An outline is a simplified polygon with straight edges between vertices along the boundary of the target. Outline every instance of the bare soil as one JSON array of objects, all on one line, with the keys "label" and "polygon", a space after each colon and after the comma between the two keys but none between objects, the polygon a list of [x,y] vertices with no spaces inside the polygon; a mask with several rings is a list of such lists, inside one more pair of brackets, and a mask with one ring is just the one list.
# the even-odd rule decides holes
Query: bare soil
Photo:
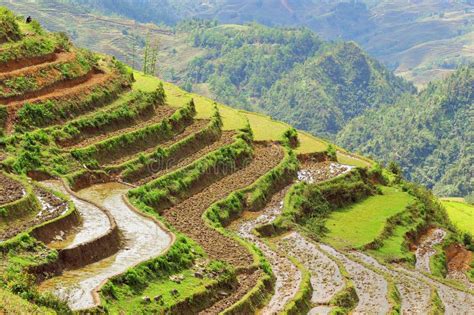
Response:
[{"label": "bare soil", "polygon": [[273,168],[282,160],[284,154],[282,148],[274,144],[255,145],[255,158],[245,167],[236,171],[230,175],[205,187],[199,192],[175,206],[164,211],[163,216],[170,224],[196,241],[201,245],[211,258],[223,260],[237,267],[247,267],[253,264],[253,257],[247,250],[236,241],[225,236],[205,224],[201,217],[206,210],[215,202],[224,198],[234,191],[247,187],[260,177]]},{"label": "bare soil", "polygon": [[78,99],[88,94],[97,86],[103,85],[108,81],[113,80],[116,74],[112,72],[113,73],[99,73],[94,75],[86,81],[80,84],[77,84],[69,88],[65,88],[61,89],[59,88],[52,92],[38,97],[18,102],[10,103],[8,107],[8,117],[6,125],[6,129],[7,133],[11,133],[14,124],[16,119],[16,113],[18,109],[22,107],[25,102],[32,103],[38,103],[47,100],[51,100],[70,99],[68,100]]},{"label": "bare soil", "polygon": [[466,274],[471,268],[471,264],[473,257],[473,253],[460,244],[452,244],[446,249],[446,253],[448,262],[448,273],[447,278],[455,280],[465,285],[469,290],[474,290],[474,283],[471,282]]},{"label": "bare soil", "polygon": [[38,90],[26,92],[24,94],[3,98],[0,99],[0,101],[3,105],[12,106],[24,103],[35,103],[39,99],[52,98],[56,93],[61,93],[65,90],[71,89],[81,85],[86,84],[94,79],[98,77],[104,76],[106,75],[98,70],[93,70],[85,75],[70,79],[71,80],[65,80],[57,81],[48,86],[46,82],[44,87]]},{"label": "bare soil", "polygon": [[25,195],[25,191],[21,183],[11,179],[0,172],[0,205],[6,204],[20,199]]},{"label": "bare soil", "polygon": [[108,128],[96,129],[95,132],[84,132],[89,136],[85,137],[80,137],[83,139],[78,142],[74,143],[61,143],[62,147],[66,147],[70,150],[87,146],[103,140],[109,138],[125,133],[131,132],[140,128],[143,128],[157,123],[171,116],[175,111],[177,110],[168,106],[157,106],[151,115],[144,116],[139,118],[135,120],[130,120],[123,124],[117,124],[113,126]]},{"label": "bare soil", "polygon": [[257,270],[249,274],[245,273],[238,275],[237,278],[238,283],[237,287],[233,288],[232,292],[227,295],[219,300],[210,307],[204,310],[199,313],[200,315],[207,314],[218,314],[225,310],[233,305],[242,298],[254,287],[258,280],[262,275],[262,271]]},{"label": "bare soil", "polygon": [[65,63],[73,60],[76,58],[76,54],[73,52],[62,52],[54,55],[53,61],[46,62],[30,66],[28,66],[8,72],[0,72],[0,81],[7,80],[14,77],[25,76],[30,75],[28,74],[36,73],[51,66],[56,66],[54,65]]},{"label": "bare soil", "polygon": [[[103,161],[103,166],[108,166],[117,165],[125,162],[133,158],[138,154],[147,154],[151,153],[157,149],[157,146],[164,148],[168,147],[175,143],[200,130],[206,126],[209,122],[209,120],[204,120],[198,119],[193,121],[193,123],[182,130],[182,132],[178,133],[168,140],[162,142],[158,141],[149,141],[144,144],[138,144],[132,149],[121,151],[119,156],[110,156],[107,161]],[[134,128],[138,130],[143,127]]]},{"label": "bare soil", "polygon": [[36,215],[35,213],[33,217],[29,217],[29,220],[17,219],[10,223],[7,229],[0,231],[0,240],[4,240],[8,239],[33,227],[61,216],[67,209],[67,203],[48,191],[40,188],[35,188],[35,194],[40,202],[41,206],[41,210]]},{"label": "bare soil", "polygon": [[146,183],[162,176],[166,173],[171,172],[175,170],[185,166],[196,160],[201,158],[209,153],[218,149],[224,146],[230,145],[234,140],[235,132],[231,131],[224,131],[220,138],[218,140],[191,154],[181,154],[174,159],[166,162],[165,168],[161,169],[157,172],[153,173],[153,166],[150,167],[149,172],[145,174],[145,177],[132,182],[137,185],[142,185]]},{"label": "bare soil", "polygon": [[6,73],[15,71],[20,70],[27,67],[30,67],[41,64],[54,62],[58,57],[58,53],[51,53],[53,54],[48,54],[41,56],[31,58],[14,60],[0,65],[0,73]]}]

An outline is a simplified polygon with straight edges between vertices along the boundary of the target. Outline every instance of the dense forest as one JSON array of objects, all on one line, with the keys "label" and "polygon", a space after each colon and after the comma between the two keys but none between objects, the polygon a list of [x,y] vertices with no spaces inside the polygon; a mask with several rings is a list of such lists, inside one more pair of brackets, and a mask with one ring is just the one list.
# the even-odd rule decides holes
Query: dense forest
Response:
[{"label": "dense forest", "polygon": [[447,79],[431,83],[427,88],[417,95],[405,95],[393,106],[372,110],[351,121],[337,137],[338,142],[347,148],[371,155],[378,159],[388,161],[393,160],[399,163],[409,178],[422,183],[431,188],[439,195],[456,196],[463,196],[472,194],[473,186],[474,163],[473,159],[474,149],[473,141],[474,133],[472,126],[474,114],[474,64],[461,68]]},{"label": "dense forest", "polygon": [[189,65],[185,81],[194,84],[206,83],[218,100],[241,108],[261,111],[312,133],[332,138],[348,120],[359,115],[369,108],[373,108],[392,103],[404,92],[413,92],[414,88],[407,82],[397,77],[368,55],[354,43],[333,43],[321,40],[312,32],[306,29],[277,29],[254,24],[247,26],[237,26],[197,27],[198,21],[191,28],[188,22],[187,27],[192,30],[193,45],[207,49],[208,54],[195,58]]}]

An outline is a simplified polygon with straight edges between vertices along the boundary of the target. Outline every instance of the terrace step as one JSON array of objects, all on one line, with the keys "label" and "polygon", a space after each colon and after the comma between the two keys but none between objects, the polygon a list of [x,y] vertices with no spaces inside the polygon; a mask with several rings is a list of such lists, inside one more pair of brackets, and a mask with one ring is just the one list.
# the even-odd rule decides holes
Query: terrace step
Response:
[{"label": "terrace step", "polygon": [[30,73],[40,72],[42,70],[55,65],[65,63],[74,60],[76,57],[76,53],[72,52],[59,52],[61,53],[56,53],[50,58],[53,60],[27,66],[9,71],[0,71],[0,81],[6,80],[15,77],[24,76]]}]

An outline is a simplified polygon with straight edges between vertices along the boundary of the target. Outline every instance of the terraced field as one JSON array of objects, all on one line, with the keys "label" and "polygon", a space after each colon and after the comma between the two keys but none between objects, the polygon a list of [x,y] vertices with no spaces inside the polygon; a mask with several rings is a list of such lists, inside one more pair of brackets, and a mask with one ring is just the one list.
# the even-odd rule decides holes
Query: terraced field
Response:
[{"label": "terraced field", "polygon": [[[371,161],[334,147],[328,148],[327,143],[260,115],[235,110],[200,96],[187,93],[172,85],[131,70],[111,57],[99,56],[72,46],[64,36],[47,33],[16,18],[5,18],[18,31],[0,46],[0,157],[0,314],[48,313],[68,314],[78,310],[116,314],[156,313],[187,314],[263,314],[390,313],[437,313],[468,314],[474,307],[474,298],[468,274],[469,270],[468,250],[435,203],[410,183],[394,183],[386,173]],[[435,275],[445,254],[448,280]],[[387,246],[403,253],[404,259],[387,259]]]}]

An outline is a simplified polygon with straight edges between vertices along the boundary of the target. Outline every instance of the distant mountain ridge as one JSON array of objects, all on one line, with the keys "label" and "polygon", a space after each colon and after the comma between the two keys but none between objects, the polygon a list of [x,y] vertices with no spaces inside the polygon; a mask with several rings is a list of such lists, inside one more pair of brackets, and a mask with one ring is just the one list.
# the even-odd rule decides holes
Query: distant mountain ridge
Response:
[{"label": "distant mountain ridge", "polygon": [[464,196],[472,194],[474,184],[472,176],[474,172],[474,131],[472,125],[474,114],[474,64],[461,68],[447,79],[431,83],[426,89],[417,95],[406,95],[393,106],[372,110],[353,120],[340,133],[337,138],[338,143],[350,149],[373,155],[376,159],[397,161],[411,180],[418,181],[433,189],[436,194],[450,196]]}]

